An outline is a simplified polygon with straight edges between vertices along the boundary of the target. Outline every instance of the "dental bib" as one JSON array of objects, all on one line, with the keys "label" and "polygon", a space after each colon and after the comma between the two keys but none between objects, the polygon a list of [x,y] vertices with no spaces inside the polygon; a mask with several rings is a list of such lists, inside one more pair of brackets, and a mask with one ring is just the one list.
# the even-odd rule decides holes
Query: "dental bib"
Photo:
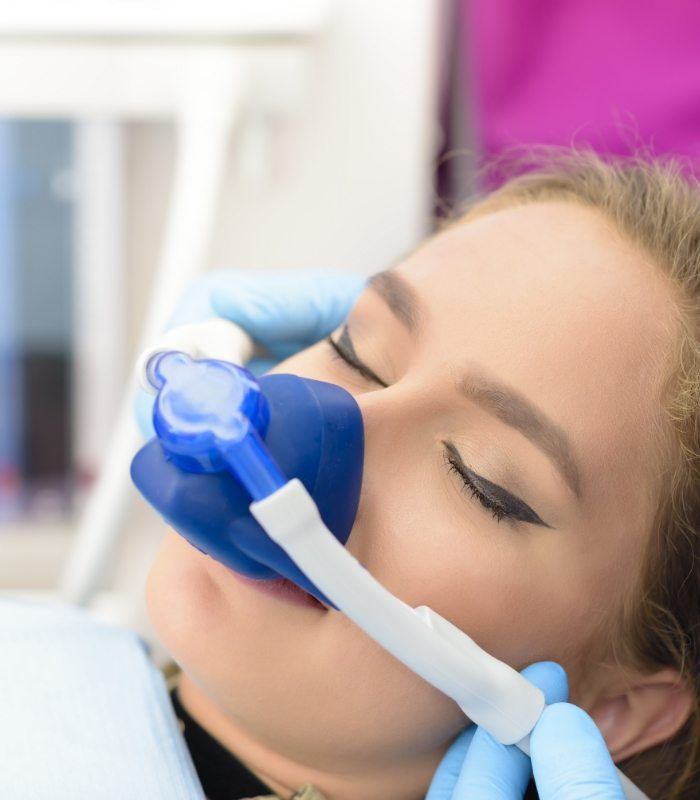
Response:
[{"label": "dental bib", "polygon": [[[545,706],[544,694],[514,669],[485,652],[469,636],[428,607],[413,608],[386,590],[345,548],[358,508],[363,466],[363,426],[360,410],[351,394],[337,386],[291,375],[269,375],[256,380],[250,372],[225,360],[192,358],[205,350],[200,341],[187,348],[190,353],[152,348],[141,361],[142,385],[156,395],[153,418],[157,436],[141,449],[132,462],[132,479],[143,495],[168,523],[198,549],[241,574],[254,579],[287,578],[328,605],[345,614],[367,634],[419,676],[457,702],[468,718],[502,742],[529,752],[529,736]],[[645,795],[618,770],[628,800],[645,800]]]}]

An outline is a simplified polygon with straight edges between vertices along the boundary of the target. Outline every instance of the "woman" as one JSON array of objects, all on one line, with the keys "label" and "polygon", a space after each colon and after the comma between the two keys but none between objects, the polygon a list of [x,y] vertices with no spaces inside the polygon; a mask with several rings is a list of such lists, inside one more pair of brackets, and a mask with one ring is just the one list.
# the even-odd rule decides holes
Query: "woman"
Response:
[{"label": "woman", "polygon": [[[569,673],[572,700],[588,710],[599,726],[616,761],[654,799],[698,797],[700,641],[698,427],[698,284],[700,280],[700,204],[697,191],[664,166],[605,165],[591,155],[566,157],[504,185],[390,271],[373,278],[341,329],[275,368],[340,384],[357,396],[366,430],[365,470],[359,512],[347,547],[382,584],[410,605],[427,604],[473,637],[482,647],[517,668],[544,659],[559,661]],[[173,533],[167,536],[149,578],[147,593],[153,624],[182,670],[176,701],[206,732],[246,765],[262,786],[283,797],[309,782],[333,800],[423,798],[436,766],[465,721],[456,706],[385,653],[344,617],[291,593],[283,598],[235,575]]]}]

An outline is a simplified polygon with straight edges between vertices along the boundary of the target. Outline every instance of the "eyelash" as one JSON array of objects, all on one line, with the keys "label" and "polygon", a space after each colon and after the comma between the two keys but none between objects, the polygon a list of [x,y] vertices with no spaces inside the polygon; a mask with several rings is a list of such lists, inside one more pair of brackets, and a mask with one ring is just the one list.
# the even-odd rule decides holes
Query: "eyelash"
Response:
[{"label": "eyelash", "polygon": [[337,359],[343,362],[357,373],[367,380],[376,383],[386,389],[386,384],[377,377],[368,367],[352,357],[351,353],[347,352],[345,348],[337,342],[330,335],[325,339],[332,349],[332,356]]},{"label": "eyelash", "polygon": [[[514,516],[499,503],[493,500],[477,487],[467,474],[463,472],[459,463],[450,453],[450,449],[446,442],[443,442],[444,450],[444,458],[448,468],[448,472],[453,472],[458,475],[464,487],[499,523],[502,519]],[[366,379],[377,383],[376,378],[370,370],[362,364],[354,360],[344,348],[329,335],[326,340],[331,348],[333,357],[343,362],[354,371]]]},{"label": "eyelash", "polygon": [[453,472],[459,477],[462,482],[464,487],[472,496],[478,500],[485,509],[489,511],[499,524],[503,518],[511,516],[506,509],[483,493],[461,469],[459,463],[450,456],[448,447],[443,443],[445,450],[444,458],[448,466],[448,471]]}]

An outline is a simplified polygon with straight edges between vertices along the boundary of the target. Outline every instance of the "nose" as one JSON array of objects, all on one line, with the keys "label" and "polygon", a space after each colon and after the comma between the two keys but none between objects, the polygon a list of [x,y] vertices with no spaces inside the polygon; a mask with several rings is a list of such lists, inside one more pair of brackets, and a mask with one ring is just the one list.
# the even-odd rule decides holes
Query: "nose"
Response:
[{"label": "nose", "polygon": [[418,441],[423,436],[432,405],[427,394],[419,385],[406,381],[400,381],[388,387],[369,392],[358,392],[355,397],[362,416],[365,439],[364,463],[361,489],[354,526],[345,547],[372,572],[384,558],[383,549],[388,539],[383,535],[397,524],[397,519],[408,513],[405,507],[406,491],[401,490],[401,485],[415,481],[408,467],[422,450]]},{"label": "nose", "polygon": [[[363,434],[361,413],[352,396],[337,385],[288,374],[268,375],[256,382],[251,374],[233,365],[215,361],[196,362],[177,354],[163,362],[170,370],[160,383],[155,409],[157,438],[148,443],[132,462],[132,478],[144,496],[178,532],[199,549],[237,571],[258,579],[283,575],[329,604],[287,555],[262,529],[250,514],[250,493],[241,487],[267,485],[269,462],[285,478],[296,478],[306,487],[327,527],[344,545],[355,518],[363,465]],[[250,407],[255,412],[263,403],[265,424],[253,431]],[[239,473],[244,466],[249,482]],[[257,401],[250,406],[248,393]]]},{"label": "nose", "polygon": [[389,458],[394,458],[425,426],[435,405],[434,396],[422,381],[402,379],[388,387],[368,392],[361,392],[354,395],[362,416],[365,434],[365,446],[376,455],[383,453]]}]

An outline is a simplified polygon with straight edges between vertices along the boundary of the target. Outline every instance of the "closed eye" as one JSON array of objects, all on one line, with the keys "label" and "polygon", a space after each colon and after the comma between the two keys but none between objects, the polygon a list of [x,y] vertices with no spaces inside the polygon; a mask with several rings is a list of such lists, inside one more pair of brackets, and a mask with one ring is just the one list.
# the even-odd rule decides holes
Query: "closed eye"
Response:
[{"label": "closed eye", "polygon": [[442,441],[445,448],[445,458],[450,470],[456,473],[460,478],[466,490],[488,510],[499,523],[504,518],[543,526],[548,528],[552,527],[540,518],[538,514],[523,501],[500,486],[479,475],[465,465],[458,451],[452,442]]},{"label": "closed eye", "polygon": [[[479,475],[465,465],[458,451],[452,442],[444,441],[445,457],[448,469],[459,476],[464,487],[499,522],[505,518],[515,521],[520,521],[547,527],[552,527],[540,518],[538,514],[519,498],[498,485]],[[326,340],[332,349],[334,356],[342,361],[349,367],[364,378],[386,389],[389,385],[384,381],[358,357],[348,331],[348,326],[344,325],[337,341],[329,335]]]},{"label": "closed eye", "polygon": [[329,335],[326,340],[333,350],[336,356],[358,373],[368,380],[376,383],[385,389],[389,385],[384,381],[359,358],[349,335],[348,326],[344,325],[338,340],[336,341]]}]

